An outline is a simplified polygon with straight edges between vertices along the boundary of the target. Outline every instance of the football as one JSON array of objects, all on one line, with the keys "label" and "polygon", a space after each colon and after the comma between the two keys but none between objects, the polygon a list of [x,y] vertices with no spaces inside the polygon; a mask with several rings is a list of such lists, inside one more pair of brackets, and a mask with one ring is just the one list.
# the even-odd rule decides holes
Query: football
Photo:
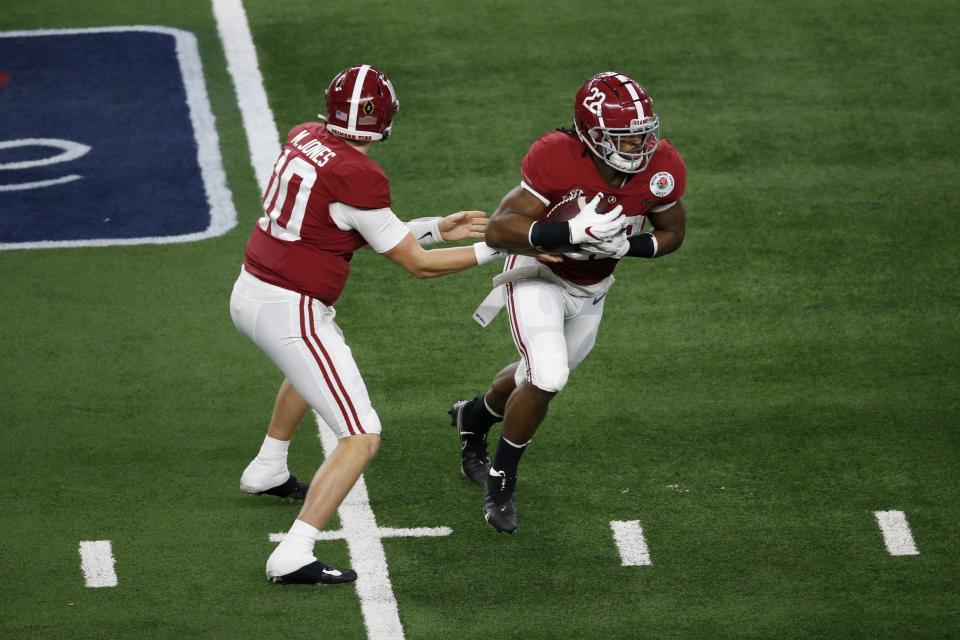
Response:
[{"label": "football", "polygon": [[[563,199],[547,211],[546,221],[555,222],[561,222],[568,221],[576,216],[589,201],[580,190],[576,190]],[[598,203],[596,209],[598,213],[605,213],[615,208],[616,203],[610,203],[605,196]]]}]

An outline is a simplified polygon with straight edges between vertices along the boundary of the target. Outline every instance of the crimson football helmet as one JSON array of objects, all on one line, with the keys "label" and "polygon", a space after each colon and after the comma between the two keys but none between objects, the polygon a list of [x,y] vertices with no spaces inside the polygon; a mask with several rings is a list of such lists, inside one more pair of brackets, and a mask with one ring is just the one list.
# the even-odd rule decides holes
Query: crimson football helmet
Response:
[{"label": "crimson football helmet", "polygon": [[392,84],[385,74],[376,68],[369,65],[357,65],[341,71],[332,81],[326,91],[327,114],[325,118],[328,130],[341,137],[362,142],[385,140],[389,137],[394,116],[400,106]]},{"label": "crimson football helmet", "polygon": [[[656,149],[659,133],[659,117],[653,112],[652,101],[643,87],[634,80],[623,74],[611,71],[598,74],[586,81],[577,92],[574,107],[574,119],[575,129],[580,139],[594,154],[616,170],[626,173],[638,173],[646,168]],[[625,150],[623,138],[629,138],[630,151]]]}]

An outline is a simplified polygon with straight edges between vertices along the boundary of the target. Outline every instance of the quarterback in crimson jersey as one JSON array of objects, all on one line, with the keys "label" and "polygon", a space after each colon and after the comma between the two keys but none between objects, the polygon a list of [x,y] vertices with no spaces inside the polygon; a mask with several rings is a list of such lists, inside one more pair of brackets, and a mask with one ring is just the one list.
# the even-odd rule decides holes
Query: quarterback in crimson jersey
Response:
[{"label": "quarterback in crimson jersey", "polygon": [[[476,312],[475,318],[485,326],[504,305],[520,360],[500,370],[487,391],[471,400],[457,400],[448,413],[461,439],[461,470],[468,479],[485,487],[483,506],[485,520],[497,530],[510,533],[518,528],[518,515],[514,499],[519,461],[529,441],[545,417],[552,398],[565,387],[569,375],[587,356],[594,344],[614,270],[624,257],[657,258],[679,249],[685,233],[685,211],[680,200],[686,185],[686,170],[682,159],[670,141],[659,139],[659,119],[644,88],[623,73],[605,72],[592,77],[578,90],[574,104],[574,127],[545,134],[533,144],[522,162],[521,184],[506,195],[493,215],[486,232],[487,244],[510,252],[503,273],[494,279],[495,288]],[[502,419],[502,429],[493,465],[488,458],[487,437],[491,426]],[[537,257],[537,250],[563,256],[560,262],[549,262]]]},{"label": "quarterback in crimson jersey", "polygon": [[388,179],[380,167],[371,159],[328,131],[323,123],[304,123],[291,130],[263,199],[265,214],[258,222],[247,246],[244,266],[247,271],[262,280],[292,290],[305,292],[329,305],[334,304],[346,284],[352,253],[369,242],[355,228],[340,229],[333,217],[339,205],[347,205],[359,210],[381,210],[390,207],[391,201]]},{"label": "quarterback in crimson jersey", "polygon": [[[388,177],[368,155],[372,142],[388,138],[398,103],[392,84],[381,71],[363,64],[338,73],[326,91],[326,121],[301,124],[290,131],[263,198],[264,213],[253,229],[229,306],[235,326],[265,352],[285,375],[261,450],[241,474],[241,489],[247,493],[273,495],[289,500],[304,500],[303,507],[289,531],[267,560],[266,574],[273,583],[345,583],[357,580],[355,571],[326,566],[312,555],[319,533],[379,449],[381,424],[343,334],[335,321],[334,305],[346,284],[353,252],[367,245],[418,278],[440,276],[485,263],[503,254],[481,242],[467,247],[425,250],[420,245],[482,236],[487,220],[482,212],[466,211],[439,218],[423,218],[404,224],[392,213]],[[313,408],[340,439],[337,448],[323,463],[308,488],[291,475],[286,464],[289,441],[308,409]]]}]

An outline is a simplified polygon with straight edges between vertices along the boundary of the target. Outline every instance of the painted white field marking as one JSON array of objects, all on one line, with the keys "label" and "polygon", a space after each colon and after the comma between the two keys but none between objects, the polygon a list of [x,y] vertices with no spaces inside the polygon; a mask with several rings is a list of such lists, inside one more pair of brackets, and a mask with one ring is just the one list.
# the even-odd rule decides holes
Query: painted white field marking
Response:
[{"label": "painted white field marking", "polygon": [[87,587],[95,588],[114,587],[118,585],[118,579],[114,569],[115,563],[110,540],[101,540],[99,541],[80,541],[79,546],[79,551],[81,558],[81,566]]},{"label": "painted white field marking", "polygon": [[[75,174],[71,174],[60,178],[31,182],[21,183],[6,185],[0,185],[0,192],[27,190],[50,187],[68,183],[82,178],[82,176]],[[7,248],[14,248],[14,245],[8,243]],[[26,246],[15,245],[20,248],[27,248]]]},{"label": "painted white field marking", "polygon": [[13,170],[33,168],[71,161],[83,156],[91,150],[90,146],[70,140],[47,138],[30,138],[17,140],[0,141],[0,149],[6,149],[35,146],[56,148],[61,151],[55,155],[37,159],[33,159],[17,162],[0,163],[0,170]]},{"label": "painted white field marking", "polygon": [[[393,528],[377,527],[376,531],[379,538],[406,537],[440,537],[452,535],[452,529],[446,527],[424,528]],[[320,532],[318,540],[333,540],[344,539],[345,536],[341,530],[325,530]],[[285,538],[285,533],[280,532],[267,534],[270,542],[280,542]]]},{"label": "painted white field marking", "polygon": [[[339,540],[344,538],[343,533],[339,530],[321,530],[319,533],[318,540]],[[286,533],[283,532],[268,533],[268,539],[270,542],[279,543],[285,538]]]},{"label": "painted white field marking", "polygon": [[[188,31],[160,26],[127,26],[21,31],[0,31],[0,38],[9,38],[135,32],[157,33],[172,37],[175,42],[176,54],[185,91],[187,105],[197,147],[197,160],[210,210],[210,225],[203,231],[175,236],[57,241],[44,241],[17,243],[0,243],[0,250],[33,249],[176,243],[196,241],[223,235],[237,225],[237,216],[231,193],[228,188],[220,150],[216,124],[205,83],[196,37]],[[33,187],[51,185],[34,183]]]},{"label": "painted white field marking", "polygon": [[430,528],[423,527],[419,528],[378,528],[379,537],[440,537],[452,535],[452,530],[448,527],[440,527]]},{"label": "painted white field marking", "polygon": [[241,0],[213,0],[212,5],[220,37],[226,54],[228,69],[234,84],[250,153],[251,161],[261,193],[265,193],[273,170],[273,165],[280,152],[277,126],[267,98],[254,44],[247,18]]},{"label": "painted white field marking", "polygon": [[622,566],[646,566],[652,564],[648,547],[644,537],[640,521],[634,520],[632,521],[611,521],[610,523],[615,543],[620,554]]},{"label": "painted white field marking", "polygon": [[890,555],[898,556],[909,555],[920,555],[914,542],[910,528],[905,515],[902,511],[891,510],[874,512],[874,515],[883,535],[885,545]]},{"label": "painted white field marking", "polygon": [[[389,575],[386,557],[375,516],[370,505],[364,478],[362,474],[338,510],[342,533],[347,543],[352,567],[358,574],[356,585],[368,636],[372,640],[402,640],[404,635]],[[330,455],[337,445],[336,435],[314,411],[326,457]]]},{"label": "painted white field marking", "polygon": [[[368,638],[372,640],[402,640],[405,636],[400,622],[396,600],[392,588],[382,539],[398,537],[438,537],[451,535],[453,530],[448,527],[393,528],[378,526],[370,504],[364,478],[362,474],[337,511],[342,527],[338,530],[325,530],[320,532],[319,540],[343,540],[347,542],[351,566],[358,574],[356,585]],[[314,413],[326,456],[330,455],[338,444],[335,435],[318,414]],[[268,533],[268,539],[272,542],[281,542],[286,533]]]}]

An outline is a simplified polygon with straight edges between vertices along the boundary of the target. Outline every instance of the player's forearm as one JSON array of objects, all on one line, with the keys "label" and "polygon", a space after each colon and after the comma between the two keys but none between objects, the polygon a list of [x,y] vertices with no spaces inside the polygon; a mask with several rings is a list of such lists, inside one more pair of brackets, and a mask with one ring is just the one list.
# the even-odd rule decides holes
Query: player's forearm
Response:
[{"label": "player's forearm", "polygon": [[[529,224],[522,224],[518,223],[495,232],[491,241],[490,226],[487,227],[486,244],[499,249],[507,253],[514,254],[541,257],[548,253],[560,253],[576,249],[568,241],[569,232],[566,227],[568,223],[536,223],[528,218],[524,218]],[[563,227],[563,229],[551,229],[560,232],[552,234],[557,236],[556,241],[546,245],[536,244],[536,239],[531,237],[532,226],[538,224],[540,231],[547,227]]]},{"label": "player's forearm", "polygon": [[418,278],[428,278],[441,276],[461,271],[477,264],[475,253],[472,246],[447,248],[427,250],[423,251],[419,259],[415,261],[411,274]]},{"label": "player's forearm", "polygon": [[417,278],[427,278],[436,277],[458,272],[502,257],[503,253],[483,243],[468,246],[428,250],[423,252],[415,262],[414,267],[410,272]]},{"label": "player's forearm", "polygon": [[653,227],[650,233],[655,239],[656,245],[656,255],[647,257],[659,257],[673,252],[680,248],[684,239],[685,231],[685,208],[681,202],[677,201],[673,206],[661,212],[651,213],[648,217]]},{"label": "player's forearm", "polygon": [[681,247],[684,237],[684,232],[681,230],[674,230],[654,229],[653,232],[657,242],[657,249],[656,258],[673,252]]},{"label": "player's forearm", "polygon": [[682,242],[682,233],[656,229],[629,238],[629,248],[625,256],[643,258],[657,258],[677,250]]},{"label": "player's forearm", "polygon": [[543,202],[519,185],[506,195],[492,215],[485,231],[485,241],[489,246],[517,254],[536,255],[537,251],[530,243],[529,235],[531,226],[546,211]]},{"label": "player's forearm", "polygon": [[518,250],[530,250],[531,246],[528,239],[530,227],[534,221],[528,217],[508,212],[497,212],[491,220],[485,232],[485,241],[489,246],[514,252]]}]

